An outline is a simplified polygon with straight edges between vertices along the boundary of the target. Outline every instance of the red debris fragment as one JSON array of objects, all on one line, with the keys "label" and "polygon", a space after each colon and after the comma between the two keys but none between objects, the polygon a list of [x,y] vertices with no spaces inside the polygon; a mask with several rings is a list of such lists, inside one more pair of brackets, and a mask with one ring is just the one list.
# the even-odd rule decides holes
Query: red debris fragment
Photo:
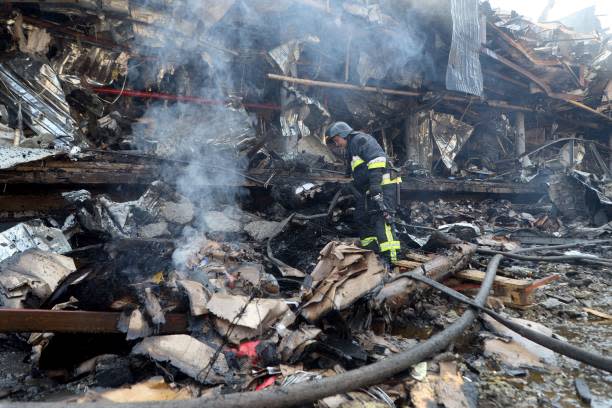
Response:
[{"label": "red debris fragment", "polygon": [[274,384],[277,376],[269,376],[271,377],[267,377],[262,383],[258,385],[255,389],[257,391],[264,389]]}]

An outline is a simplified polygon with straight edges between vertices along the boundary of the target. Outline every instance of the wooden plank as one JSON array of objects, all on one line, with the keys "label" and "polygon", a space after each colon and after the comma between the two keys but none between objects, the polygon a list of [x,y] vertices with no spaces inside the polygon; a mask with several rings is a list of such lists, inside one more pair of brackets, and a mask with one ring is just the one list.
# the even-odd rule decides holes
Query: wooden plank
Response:
[{"label": "wooden plank", "polygon": [[[500,276],[496,276],[493,285],[493,290],[494,296],[500,298],[507,306],[519,308],[524,308],[534,304],[534,293],[536,288],[543,286],[555,280],[559,279],[559,275],[554,274],[542,279],[534,281],[530,280],[521,280]],[[482,282],[485,277],[485,272],[469,269],[456,273],[455,277],[474,282]]]},{"label": "wooden plank", "polygon": [[612,315],[591,308],[583,307],[583,310],[588,313],[597,317],[608,320],[612,320]]},{"label": "wooden plank", "polygon": [[414,261],[406,260],[397,260],[394,265],[398,267],[403,270],[411,270],[418,267],[422,265],[422,264],[423,263]]},{"label": "wooden plank", "polygon": [[[18,332],[97,333],[120,333],[117,326],[121,313],[117,312],[67,311],[63,310],[21,309],[0,309],[0,333]],[[187,316],[181,314],[165,314],[166,323],[159,328],[159,334],[186,333],[188,328]]]},{"label": "wooden plank", "polygon": [[432,258],[421,253],[416,252],[412,251],[406,251],[403,255],[405,259],[418,262],[423,263],[430,261]]},{"label": "wooden plank", "polygon": [[[496,275],[494,282],[496,284],[505,286],[513,288],[526,288],[532,285],[532,281],[528,280],[522,280],[505,277]],[[468,269],[470,270],[464,270],[457,273],[456,276],[463,279],[473,281],[480,282],[484,281],[485,276],[485,272],[478,270]]]},{"label": "wooden plank", "polygon": [[532,283],[529,287],[525,289],[528,293],[533,291],[538,288],[542,286],[544,286],[553,281],[560,279],[560,275],[556,274],[551,275],[543,278],[532,282]]}]

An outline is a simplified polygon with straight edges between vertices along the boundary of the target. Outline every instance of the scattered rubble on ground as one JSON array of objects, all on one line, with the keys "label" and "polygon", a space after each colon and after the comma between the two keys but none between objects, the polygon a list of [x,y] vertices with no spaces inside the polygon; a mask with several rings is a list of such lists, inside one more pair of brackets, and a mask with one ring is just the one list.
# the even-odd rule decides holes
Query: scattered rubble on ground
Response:
[{"label": "scattered rubble on ground", "polygon": [[[0,403],[31,401],[93,403],[192,400],[237,406],[273,406],[257,396],[294,395],[291,405],[392,407],[609,406],[612,384],[610,373],[612,282],[612,56],[609,33],[601,27],[591,7],[561,22],[534,22],[474,0],[386,1],[259,0],[185,1],[98,0],[73,2],[6,1],[0,9],[0,368]],[[358,246],[354,195],[340,153],[325,144],[324,131],[336,119],[372,134],[402,173],[401,204],[396,223],[403,250],[398,264],[389,268],[376,253]],[[608,372],[555,352],[520,335],[485,313],[446,343],[389,375],[377,377],[375,364],[398,361],[445,338],[457,322],[468,321],[470,308],[409,275],[424,275],[470,297],[489,288],[487,271],[495,254],[504,254],[483,304],[515,323],[599,355]],[[359,382],[369,369],[375,380]],[[319,388],[324,394],[306,397]]]}]

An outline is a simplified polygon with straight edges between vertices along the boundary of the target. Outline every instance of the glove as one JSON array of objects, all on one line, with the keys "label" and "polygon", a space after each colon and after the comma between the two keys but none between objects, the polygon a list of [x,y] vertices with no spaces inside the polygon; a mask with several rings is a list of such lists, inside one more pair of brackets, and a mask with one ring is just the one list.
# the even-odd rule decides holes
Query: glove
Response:
[{"label": "glove", "polygon": [[374,194],[371,198],[373,202],[377,205],[380,212],[382,213],[383,217],[387,223],[392,223],[394,218],[393,217],[394,215],[392,211],[390,211],[389,207],[388,209],[384,202],[384,197],[382,193]]},{"label": "glove", "polygon": [[388,211],[384,202],[384,198],[382,193],[379,193],[374,195],[371,198],[372,200],[376,205],[381,212],[385,213]]}]

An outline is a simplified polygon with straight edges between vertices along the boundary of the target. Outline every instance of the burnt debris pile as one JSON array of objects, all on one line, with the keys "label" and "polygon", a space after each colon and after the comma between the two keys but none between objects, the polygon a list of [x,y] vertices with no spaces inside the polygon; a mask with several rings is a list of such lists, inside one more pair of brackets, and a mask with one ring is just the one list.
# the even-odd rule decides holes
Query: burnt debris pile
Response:
[{"label": "burnt debris pile", "polygon": [[[533,21],[474,0],[389,1],[257,0],[85,0],[69,1],[5,1],[0,8],[0,400],[8,405],[32,401],[88,403],[176,401],[177,405],[346,407],[351,406],[605,406],[611,393],[610,324],[612,252],[612,48],[593,6],[560,21]],[[326,130],[338,120],[374,137],[396,170],[398,210],[390,224],[402,248],[394,265],[360,242],[359,196],[349,176],[351,158],[327,139]]]}]

